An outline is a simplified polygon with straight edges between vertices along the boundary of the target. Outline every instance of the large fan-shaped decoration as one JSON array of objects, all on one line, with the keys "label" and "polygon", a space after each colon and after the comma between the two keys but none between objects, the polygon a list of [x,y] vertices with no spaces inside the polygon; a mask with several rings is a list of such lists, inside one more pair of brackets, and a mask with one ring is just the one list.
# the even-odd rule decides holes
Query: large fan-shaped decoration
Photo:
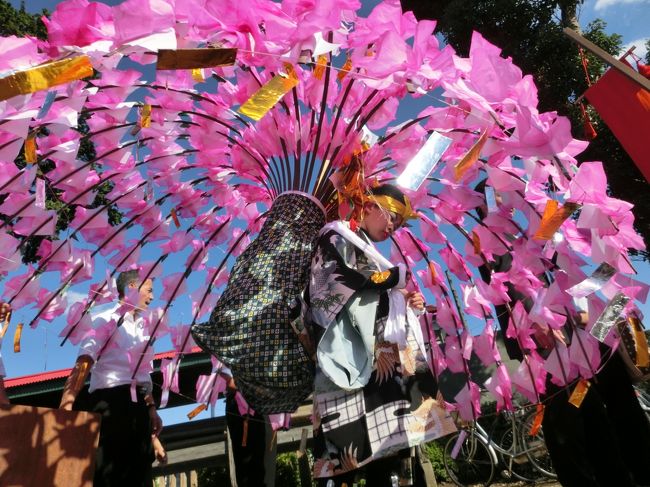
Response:
[{"label": "large fan-shaped decoration", "polygon": [[[162,279],[162,306],[148,315],[151,341],[170,333],[180,355],[191,348],[190,326],[206,321],[228,278],[228,270],[271,215],[268,227],[275,246],[281,239],[271,204],[282,201],[303,214],[305,229],[291,227],[304,241],[300,256],[309,255],[311,240],[324,220],[350,214],[353,202],[347,181],[394,181],[411,161],[430,157],[428,139],[436,132],[452,142],[418,190],[409,192],[420,220],[395,235],[392,260],[405,260],[416,271],[417,283],[437,305],[438,343],[429,319],[432,370],[466,373],[472,349],[485,364],[502,363],[493,340],[497,305],[511,317],[507,334],[524,351],[522,365],[511,377],[501,364],[486,385],[501,406],[510,404],[511,384],[535,403],[549,374],[562,386],[593,375],[601,363],[597,340],[588,332],[594,323],[603,336],[616,318],[634,313],[634,299],[646,299],[647,287],[624,275],[634,272],[626,249],[644,247],[634,230],[630,204],[609,197],[601,162],[575,162],[587,143],[572,139],[569,121],[553,113],[538,113],[535,83],[478,34],[474,34],[469,58],[461,58],[434,37],[435,21],[416,21],[411,13],[402,14],[398,0],[380,2],[366,19],[357,15],[357,0],[210,2],[191,0],[128,0],[114,7],[80,0],[61,2],[47,23],[49,40],[0,38],[0,70],[10,73],[0,80],[0,271],[5,278],[2,297],[27,316],[26,308],[33,305],[29,327],[41,326],[65,312],[71,289],[88,296],[70,307],[62,337],[75,341],[88,331],[93,306],[115,299],[113,279],[118,271],[138,267],[142,276]],[[531,336],[540,328],[571,329],[549,354],[540,354]],[[470,418],[479,413],[477,388],[467,375],[467,384],[455,398],[461,414]],[[427,99],[428,107],[405,123],[395,124],[402,101]],[[591,322],[585,331],[574,324],[572,297],[587,297]],[[189,295],[192,316],[179,316],[172,306]],[[464,316],[483,321],[481,334],[472,336]],[[588,279],[584,268],[600,264],[599,273]],[[243,255],[236,273],[248,273]],[[23,255],[31,255],[33,265],[22,265]],[[493,265],[507,255],[509,266]],[[263,412],[282,412],[291,408],[280,407]],[[281,299],[296,298],[294,289]],[[522,300],[511,302],[513,290]]]}]

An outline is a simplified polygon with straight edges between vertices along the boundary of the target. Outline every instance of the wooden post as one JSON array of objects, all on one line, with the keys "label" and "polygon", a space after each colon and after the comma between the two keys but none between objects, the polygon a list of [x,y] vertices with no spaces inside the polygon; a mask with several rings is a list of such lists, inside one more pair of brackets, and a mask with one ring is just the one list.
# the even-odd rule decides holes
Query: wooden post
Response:
[{"label": "wooden post", "polygon": [[650,91],[650,81],[633,69],[612,56],[602,49],[573,30],[567,27],[563,29],[564,34],[572,40],[611,66],[615,68],[632,80],[640,85],[647,90]]},{"label": "wooden post", "polygon": [[237,487],[236,470],[233,451],[231,439],[228,428],[226,428],[224,441],[228,459],[228,468],[230,480],[231,487]]},{"label": "wooden post", "polygon": [[303,428],[302,433],[299,449],[297,453],[298,465],[299,465],[300,481],[302,487],[310,487],[312,483],[311,469],[310,469],[308,456],[306,450],[307,442],[309,431],[307,428]]},{"label": "wooden post", "polygon": [[198,476],[196,471],[194,470],[193,469],[190,473],[190,487],[198,487]]}]

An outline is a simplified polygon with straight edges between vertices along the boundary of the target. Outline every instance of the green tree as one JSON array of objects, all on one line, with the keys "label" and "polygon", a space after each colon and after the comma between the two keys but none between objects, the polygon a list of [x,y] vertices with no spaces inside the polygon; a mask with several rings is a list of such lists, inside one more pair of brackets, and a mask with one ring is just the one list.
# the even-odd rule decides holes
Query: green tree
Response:
[{"label": "green tree", "polygon": [[[504,56],[510,56],[524,73],[533,75],[538,89],[539,111],[555,111],[571,118],[574,137],[584,138],[583,121],[580,106],[574,102],[588,87],[577,46],[563,34],[562,29],[567,26],[580,31],[576,13],[581,0],[456,0],[401,0],[403,10],[412,10],[417,18],[438,20],[437,29],[461,56],[468,56],[473,30],[478,31],[489,41],[502,48]],[[583,154],[578,157],[580,161],[602,160],[607,174],[611,196],[634,203],[636,228],[650,248],[650,200],[647,196],[647,183],[634,163],[595,111],[589,108],[588,112],[598,135]],[[614,56],[619,55],[622,45],[622,36],[605,32],[606,22],[595,19],[581,34]],[[607,66],[597,58],[587,53],[588,69],[592,82],[603,74]],[[650,254],[643,252],[641,256],[648,259]]]},{"label": "green tree", "polygon": [[19,10],[16,10],[7,0],[0,0],[0,35],[5,37],[13,35],[18,36],[30,35],[42,39],[46,39],[47,35],[47,30],[40,18],[44,15],[48,15],[48,11],[44,9],[40,14],[31,14],[26,12],[23,1]]},{"label": "green tree", "polygon": [[[0,0],[0,36],[34,36],[40,39],[47,39],[47,30],[41,18],[50,14],[44,9],[40,14],[30,14],[26,12],[22,1],[20,9],[16,10],[10,3],[4,0]],[[61,190],[46,186],[46,209],[57,211],[56,238],[60,232],[66,230],[74,217],[76,205],[68,205],[60,198]],[[89,128],[87,123],[88,115],[83,113],[79,118],[77,129],[82,135],[79,151],[77,157],[80,161],[89,162],[96,160],[96,154],[94,146],[89,137],[84,137],[89,134]],[[35,236],[26,238],[14,235],[22,240],[21,245],[22,259],[24,263],[36,263],[40,258],[36,255],[41,242],[46,238],[51,239],[51,237]],[[97,208],[109,202],[106,196],[113,188],[113,184],[108,180],[97,187],[95,199],[88,208]],[[114,226],[120,223],[122,216],[116,206],[112,205],[107,210],[109,223]],[[38,161],[38,177],[46,174],[55,167],[54,162],[48,159]],[[15,162],[20,169],[26,166],[22,150]],[[48,134],[47,129],[42,127],[35,134],[37,138]],[[7,196],[0,196],[1,201]],[[93,161],[92,168],[96,167]]]}]

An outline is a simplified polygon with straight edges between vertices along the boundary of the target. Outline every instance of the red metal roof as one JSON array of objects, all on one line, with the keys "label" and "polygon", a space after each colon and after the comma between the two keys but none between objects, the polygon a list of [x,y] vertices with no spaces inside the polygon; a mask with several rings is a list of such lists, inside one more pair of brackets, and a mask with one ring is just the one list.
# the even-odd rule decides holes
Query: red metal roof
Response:
[{"label": "red metal roof", "polygon": [[[73,369],[69,368],[52,371],[47,371],[42,373],[29,375],[13,378],[5,378],[4,384],[7,389],[26,385],[46,382],[52,380],[64,378],[68,376]],[[156,354],[154,360],[166,359],[173,358],[177,353],[177,351],[173,350],[167,352],[163,352]],[[196,353],[202,351],[198,346],[191,349],[190,353]]]}]

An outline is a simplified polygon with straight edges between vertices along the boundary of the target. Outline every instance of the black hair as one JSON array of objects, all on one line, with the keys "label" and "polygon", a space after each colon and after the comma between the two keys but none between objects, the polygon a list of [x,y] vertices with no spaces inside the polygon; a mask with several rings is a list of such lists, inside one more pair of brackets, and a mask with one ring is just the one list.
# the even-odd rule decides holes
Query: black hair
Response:
[{"label": "black hair", "polygon": [[391,184],[383,184],[370,189],[370,194],[377,195],[382,195],[391,197],[406,205],[406,197],[402,191],[398,187]]},{"label": "black hair", "polygon": [[116,284],[119,298],[121,299],[124,298],[127,286],[133,282],[139,282],[139,270],[135,269],[121,272],[118,276]]}]

